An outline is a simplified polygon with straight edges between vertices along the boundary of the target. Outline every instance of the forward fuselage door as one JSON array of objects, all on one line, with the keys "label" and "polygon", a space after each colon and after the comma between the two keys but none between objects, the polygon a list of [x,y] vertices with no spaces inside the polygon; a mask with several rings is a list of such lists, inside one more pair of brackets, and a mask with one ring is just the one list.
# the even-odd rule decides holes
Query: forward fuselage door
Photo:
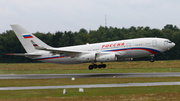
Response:
[{"label": "forward fuselage door", "polygon": [[153,40],[152,42],[152,46],[155,47],[157,47],[157,40]]}]

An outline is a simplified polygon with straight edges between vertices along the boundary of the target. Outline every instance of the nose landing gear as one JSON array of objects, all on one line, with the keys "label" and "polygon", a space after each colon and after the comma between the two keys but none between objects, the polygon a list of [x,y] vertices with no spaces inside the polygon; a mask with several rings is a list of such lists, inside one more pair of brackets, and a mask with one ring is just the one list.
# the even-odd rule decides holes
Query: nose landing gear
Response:
[{"label": "nose landing gear", "polygon": [[154,62],[154,56],[155,55],[151,56],[150,62]]}]

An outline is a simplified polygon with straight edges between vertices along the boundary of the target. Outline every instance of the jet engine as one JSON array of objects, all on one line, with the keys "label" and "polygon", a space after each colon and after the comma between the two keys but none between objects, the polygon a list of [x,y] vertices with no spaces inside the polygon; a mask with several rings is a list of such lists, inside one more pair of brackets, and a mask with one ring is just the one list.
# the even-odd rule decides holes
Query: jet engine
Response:
[{"label": "jet engine", "polygon": [[77,61],[86,62],[95,61],[95,55],[96,57],[95,53],[91,53],[89,54],[83,54],[77,57]]},{"label": "jet engine", "polygon": [[96,59],[97,62],[102,62],[115,61],[117,60],[117,56],[114,54],[97,54]]}]

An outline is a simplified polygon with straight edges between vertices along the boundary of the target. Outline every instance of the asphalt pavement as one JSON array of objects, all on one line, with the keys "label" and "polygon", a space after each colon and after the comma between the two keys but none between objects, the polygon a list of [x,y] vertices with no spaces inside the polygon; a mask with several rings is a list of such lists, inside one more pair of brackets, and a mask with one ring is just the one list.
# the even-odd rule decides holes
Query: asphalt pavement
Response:
[{"label": "asphalt pavement", "polygon": [[0,75],[0,79],[46,79],[61,78],[73,78],[71,77],[78,78],[114,78],[112,77],[121,78],[125,78],[140,77],[180,77],[180,72],[170,72],[168,73],[95,73],[79,74],[14,74],[8,75],[10,74],[6,75],[7,74],[3,75]]},{"label": "asphalt pavement", "polygon": [[113,87],[131,87],[135,86],[133,87],[142,86],[157,86],[172,85],[180,85],[180,82],[152,82],[150,83],[132,83],[116,84],[100,84],[84,85],[70,85],[54,86],[38,86],[22,87],[0,87],[0,90],[24,90],[39,89],[60,89],[64,88],[62,89],[69,88],[98,88]]}]

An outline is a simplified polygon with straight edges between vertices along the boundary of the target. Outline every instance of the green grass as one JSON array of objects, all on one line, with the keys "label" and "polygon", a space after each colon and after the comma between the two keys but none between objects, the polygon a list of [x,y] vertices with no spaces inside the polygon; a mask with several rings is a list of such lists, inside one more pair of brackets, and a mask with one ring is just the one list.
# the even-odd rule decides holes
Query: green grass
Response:
[{"label": "green grass", "polygon": [[[88,70],[88,66],[90,63],[81,64],[67,65],[58,64],[40,63],[30,63],[6,64],[0,64],[0,74],[59,74],[78,73],[131,73],[136,72],[134,73],[151,72],[180,72],[180,60],[176,60],[172,61],[156,61],[153,63],[148,62],[150,61],[141,61],[123,62],[110,62],[105,64],[107,64],[107,68],[103,69],[98,69]],[[171,71],[170,69],[171,67]]]},{"label": "green grass", "polygon": [[[29,101],[30,100],[53,100],[51,101],[58,100],[63,100],[61,99],[68,100],[72,100],[76,101],[83,100],[104,100],[111,99],[117,101],[115,100],[119,100],[119,98],[130,100],[135,99],[139,99],[140,96],[142,100],[151,100],[153,96],[154,101],[155,100],[171,100],[175,99],[178,101],[180,98],[179,93],[180,95],[180,86],[152,86],[150,87],[122,87],[104,88],[86,88],[83,93],[78,92],[78,89],[67,89],[67,93],[66,95],[62,95],[62,93],[63,89],[53,89],[35,90],[27,90],[9,91],[0,91],[0,99],[5,100],[12,100],[16,101],[23,100]],[[150,98],[146,98],[150,96]]]},{"label": "green grass", "polygon": [[76,78],[73,82],[70,78],[56,79],[4,79],[0,80],[0,87],[12,87],[29,86],[47,86],[64,85],[75,85],[96,84],[112,84],[129,83],[138,83],[155,82],[171,82],[180,81],[180,77],[148,77],[142,78],[144,77],[128,78],[115,78],[111,77],[113,78]]}]

